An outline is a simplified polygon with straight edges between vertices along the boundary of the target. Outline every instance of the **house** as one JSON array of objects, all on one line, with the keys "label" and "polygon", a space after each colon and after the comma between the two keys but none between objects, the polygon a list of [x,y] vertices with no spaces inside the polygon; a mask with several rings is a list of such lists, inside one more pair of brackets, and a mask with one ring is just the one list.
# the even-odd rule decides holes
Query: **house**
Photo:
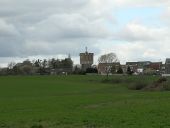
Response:
[{"label": "house", "polygon": [[161,69],[161,74],[165,74],[165,64],[162,64]]},{"label": "house", "polygon": [[145,67],[144,73],[149,74],[153,74],[157,75],[162,73],[162,62],[153,62],[151,63]]},{"label": "house", "polygon": [[138,62],[126,62],[126,70],[129,66],[131,70],[131,71],[136,72],[138,71]]},{"label": "house", "polygon": [[149,61],[139,61],[137,62],[127,62],[126,65],[128,67],[130,67],[131,71],[133,71],[135,73],[139,74],[143,74],[144,70],[145,70],[150,66],[151,62]]},{"label": "house", "polygon": [[151,63],[150,61],[139,61],[138,64],[138,68],[141,69],[146,70],[144,69],[148,68]]},{"label": "house", "polygon": [[121,65],[121,67],[123,71],[123,73],[126,73],[127,71],[127,66],[125,65]]},{"label": "house", "polygon": [[152,62],[152,64],[151,62],[149,66],[148,64],[148,68],[159,71],[161,71],[162,66],[162,62]]},{"label": "house", "polygon": [[73,71],[73,69],[68,67],[64,67],[62,68],[50,69],[50,74],[52,75],[56,75],[67,74],[71,74]]},{"label": "house", "polygon": [[108,71],[108,68],[110,70],[109,73],[111,74],[116,73],[120,66],[120,62],[117,62],[113,63],[99,63],[98,66],[98,73],[104,75],[106,75]]},{"label": "house", "polygon": [[165,64],[165,74],[170,74],[170,58],[167,58]]}]

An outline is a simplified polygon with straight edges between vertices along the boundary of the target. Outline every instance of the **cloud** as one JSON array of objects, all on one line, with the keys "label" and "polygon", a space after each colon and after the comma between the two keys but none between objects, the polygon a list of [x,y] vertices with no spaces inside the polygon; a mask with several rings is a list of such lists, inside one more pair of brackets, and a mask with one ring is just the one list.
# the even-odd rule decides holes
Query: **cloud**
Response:
[{"label": "cloud", "polygon": [[[15,0],[11,2],[10,0],[2,0],[0,3],[0,18],[5,20],[0,20],[0,33],[3,39],[0,40],[1,47],[0,48],[0,57],[23,56],[43,55],[47,54],[50,55],[71,53],[71,54],[75,55],[75,49],[79,48],[78,52],[86,46],[93,47],[95,52],[98,52],[98,50],[92,46],[101,38],[107,38],[111,35],[109,30],[106,26],[106,22],[108,15],[109,9],[102,5],[105,1],[99,2],[92,0],[69,0],[71,1],[64,0],[51,0],[47,1],[41,0],[34,1],[34,0],[25,1],[19,0]],[[80,53],[76,53],[77,55]]]},{"label": "cloud", "polygon": [[115,34],[115,36],[118,40],[133,41],[147,41],[145,42],[154,41],[163,41],[168,38],[169,40],[170,35],[169,33],[169,29],[164,27],[152,27],[144,25],[139,23],[134,22],[130,22],[124,26],[120,31]]},{"label": "cloud", "polygon": [[[50,56],[63,55],[71,53],[74,58],[78,56],[79,52],[82,52],[87,45],[90,51],[94,52],[98,56],[106,52],[115,52],[120,56],[119,58],[123,60],[126,58],[133,60],[139,58],[151,58],[151,59],[165,56],[170,53],[169,46],[170,34],[169,14],[170,1],[161,0],[157,1],[153,0],[140,0],[136,1],[132,0],[64,0],[31,0],[27,1],[21,0],[0,0],[0,57],[9,58],[13,57],[24,58],[32,56],[43,56],[45,57]],[[133,8],[138,7],[142,8],[145,7],[165,8],[160,18],[156,16],[155,20],[161,21],[159,25],[154,25],[150,26],[143,21],[136,21],[135,17],[131,21],[124,24],[116,18],[116,13],[123,9]],[[146,19],[149,20],[154,20],[152,19]]]},{"label": "cloud", "polygon": [[169,1],[161,0],[150,0],[148,3],[148,0],[140,0],[136,1],[132,0],[115,0],[117,5],[123,7],[121,6],[128,7],[133,7],[131,6],[136,7],[157,7],[170,5],[170,2]]},{"label": "cloud", "polygon": [[56,14],[58,15],[53,15],[46,19],[28,28],[28,35],[30,35],[33,39],[37,38],[50,41],[53,40],[63,39],[82,38],[100,38],[107,37],[109,34],[109,32],[104,25],[106,23],[99,19],[90,21],[85,17],[79,14]]},{"label": "cloud", "polygon": [[11,24],[6,22],[4,19],[0,19],[0,38],[3,38],[9,36],[15,36],[19,35],[19,33],[15,27],[15,26]]}]

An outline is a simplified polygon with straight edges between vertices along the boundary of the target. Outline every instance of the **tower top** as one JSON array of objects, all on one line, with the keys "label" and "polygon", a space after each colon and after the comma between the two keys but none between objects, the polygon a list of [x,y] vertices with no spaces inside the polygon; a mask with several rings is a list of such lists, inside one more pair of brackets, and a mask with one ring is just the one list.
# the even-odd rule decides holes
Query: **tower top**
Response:
[{"label": "tower top", "polygon": [[71,54],[69,52],[68,57],[70,60],[71,58]]},{"label": "tower top", "polygon": [[88,49],[89,48],[85,47],[86,51],[86,53],[88,53]]}]

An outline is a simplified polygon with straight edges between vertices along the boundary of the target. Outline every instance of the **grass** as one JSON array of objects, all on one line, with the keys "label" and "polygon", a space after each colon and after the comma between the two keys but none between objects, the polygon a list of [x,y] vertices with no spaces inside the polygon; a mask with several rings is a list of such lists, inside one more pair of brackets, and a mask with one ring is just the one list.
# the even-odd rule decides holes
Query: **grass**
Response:
[{"label": "grass", "polygon": [[[125,127],[130,128],[170,128],[170,92],[161,92],[157,91],[155,92],[141,91],[129,90],[126,85],[134,81],[142,80],[144,81],[151,82],[157,79],[157,77],[132,77],[134,76],[128,77],[126,76],[121,78],[123,82],[107,83],[101,81],[105,78],[101,76],[34,76],[30,77],[18,76],[10,76],[6,77],[0,77],[0,128],[121,128]],[[110,76],[110,79],[120,79],[120,76]]]}]

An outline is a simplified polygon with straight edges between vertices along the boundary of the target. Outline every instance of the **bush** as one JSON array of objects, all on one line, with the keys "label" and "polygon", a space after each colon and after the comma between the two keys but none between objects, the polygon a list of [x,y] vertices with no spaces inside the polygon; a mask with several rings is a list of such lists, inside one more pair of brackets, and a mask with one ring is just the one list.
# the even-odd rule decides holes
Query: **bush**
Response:
[{"label": "bush", "polygon": [[159,78],[159,79],[155,81],[151,84],[145,88],[145,90],[152,91],[157,91],[170,90],[170,85],[169,87],[170,83],[170,82],[167,81],[167,78],[163,77]]},{"label": "bush", "polygon": [[120,66],[117,72],[119,74],[123,74],[123,70]]},{"label": "bush", "polygon": [[136,82],[128,85],[128,89],[133,90],[140,90],[146,87],[147,85],[147,83],[146,82],[138,81],[140,82]]},{"label": "bush", "polygon": [[86,71],[86,73],[98,73],[98,72],[97,68],[87,68]]},{"label": "bush", "polygon": [[169,91],[170,91],[170,81],[166,81],[168,82],[164,82],[162,85],[164,90]]},{"label": "bush", "polygon": [[166,77],[163,77],[159,78],[160,79],[156,82],[158,83],[162,83],[167,81],[167,78]]}]

